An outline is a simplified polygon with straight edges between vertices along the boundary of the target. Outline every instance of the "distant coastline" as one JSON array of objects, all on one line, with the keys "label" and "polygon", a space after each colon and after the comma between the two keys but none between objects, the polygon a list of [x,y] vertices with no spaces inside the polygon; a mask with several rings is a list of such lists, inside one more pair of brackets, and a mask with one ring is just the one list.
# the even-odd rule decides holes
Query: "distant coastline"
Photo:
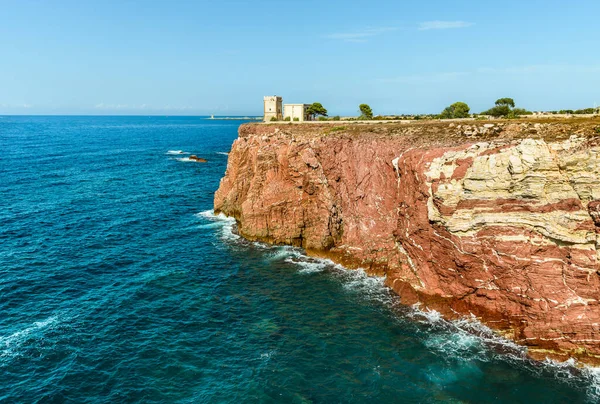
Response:
[{"label": "distant coastline", "polygon": [[204,119],[211,120],[251,120],[262,121],[264,117],[260,116],[248,117],[249,116],[241,117],[215,117],[214,115]]}]

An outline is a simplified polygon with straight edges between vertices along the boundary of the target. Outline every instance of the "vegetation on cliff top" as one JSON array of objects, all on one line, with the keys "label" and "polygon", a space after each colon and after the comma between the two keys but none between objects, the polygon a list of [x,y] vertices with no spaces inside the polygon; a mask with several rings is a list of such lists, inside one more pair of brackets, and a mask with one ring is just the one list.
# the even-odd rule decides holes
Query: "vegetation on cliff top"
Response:
[{"label": "vegetation on cliff top", "polygon": [[360,104],[359,106],[359,110],[361,114],[359,118],[360,119],[365,119],[370,120],[368,119],[373,119],[373,113],[371,107],[367,104]]},{"label": "vegetation on cliff top", "polygon": [[469,116],[470,107],[466,103],[462,102],[456,102],[444,109],[444,111],[439,115],[440,119],[464,118],[468,118]]},{"label": "vegetation on cliff top", "polygon": [[324,108],[322,104],[318,102],[315,102],[309,106],[306,111],[306,114],[312,118],[313,119],[318,116],[327,116],[327,109]]},{"label": "vegetation on cliff top", "polygon": [[531,115],[532,113],[522,108],[515,108],[515,101],[511,98],[501,98],[495,101],[495,106],[488,110],[481,113],[481,115],[489,115],[495,117],[515,118],[522,115]]},{"label": "vegetation on cliff top", "polygon": [[577,115],[588,114],[600,114],[600,108],[583,108],[585,109],[581,109],[575,110],[569,109],[557,111],[550,111],[547,113],[554,114],[568,115],[571,114]]},{"label": "vegetation on cliff top", "polygon": [[[360,115],[356,117],[341,117],[338,115],[331,117],[328,116],[328,112],[321,103],[317,102],[311,104],[306,108],[306,113],[309,120],[330,121],[337,121],[374,120],[378,121],[383,120],[424,120],[447,119],[457,119],[474,118],[478,120],[483,120],[491,118],[516,119],[523,116],[531,115],[534,113],[524,108],[518,108],[513,98],[505,97],[496,100],[494,107],[479,113],[471,113],[470,107],[467,103],[460,101],[454,103],[447,107],[439,114],[413,114],[391,115],[379,115],[375,116],[372,109],[369,105],[364,103],[359,105],[359,111]],[[583,108],[585,109],[573,110],[550,111],[545,114],[576,115],[589,115],[600,114],[600,108]],[[284,121],[291,121],[291,117],[285,117]],[[270,121],[277,121],[277,118],[273,117]],[[297,117],[293,121],[300,121]]]}]

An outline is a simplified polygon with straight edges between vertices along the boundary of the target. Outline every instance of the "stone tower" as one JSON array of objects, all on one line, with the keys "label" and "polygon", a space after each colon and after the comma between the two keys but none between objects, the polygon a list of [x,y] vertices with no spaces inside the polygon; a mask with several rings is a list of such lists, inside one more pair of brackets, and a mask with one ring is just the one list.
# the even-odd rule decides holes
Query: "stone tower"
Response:
[{"label": "stone tower", "polygon": [[264,122],[271,121],[274,116],[276,120],[283,120],[282,111],[282,97],[278,96],[264,96]]}]

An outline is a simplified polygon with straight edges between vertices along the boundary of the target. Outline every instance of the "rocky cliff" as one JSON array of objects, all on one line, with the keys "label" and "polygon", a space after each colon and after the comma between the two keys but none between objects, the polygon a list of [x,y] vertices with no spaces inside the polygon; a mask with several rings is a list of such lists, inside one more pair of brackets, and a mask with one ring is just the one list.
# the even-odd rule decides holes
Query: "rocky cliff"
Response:
[{"label": "rocky cliff", "polygon": [[448,317],[471,315],[511,339],[528,346],[532,357],[565,359],[572,356],[590,364],[600,364],[600,135],[596,134],[600,119],[561,121],[350,124],[335,126],[330,124],[274,125],[257,124],[243,125],[229,155],[228,169],[215,196],[215,210],[236,218],[240,234],[249,239],[304,247],[309,254],[328,257],[351,268],[361,267],[374,274],[385,275],[387,284],[400,295],[403,302],[436,310]]}]

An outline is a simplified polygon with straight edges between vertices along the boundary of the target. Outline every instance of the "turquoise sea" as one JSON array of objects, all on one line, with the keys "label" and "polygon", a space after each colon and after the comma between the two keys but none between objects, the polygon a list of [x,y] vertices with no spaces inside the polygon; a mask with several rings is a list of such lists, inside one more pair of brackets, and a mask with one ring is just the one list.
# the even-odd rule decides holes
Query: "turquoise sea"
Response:
[{"label": "turquoise sea", "polygon": [[[595,370],[578,370],[572,366],[528,361],[522,349],[493,336],[487,329],[470,321],[445,322],[436,314],[405,306],[382,285],[382,280],[304,256],[301,250],[246,242],[236,235],[233,221],[212,215],[212,197],[224,173],[231,144],[236,137],[239,121],[212,121],[196,117],[1,117],[0,125],[0,403],[432,403],[591,403],[600,401],[600,378]],[[188,162],[184,153],[193,153],[208,160],[207,164]]]}]

